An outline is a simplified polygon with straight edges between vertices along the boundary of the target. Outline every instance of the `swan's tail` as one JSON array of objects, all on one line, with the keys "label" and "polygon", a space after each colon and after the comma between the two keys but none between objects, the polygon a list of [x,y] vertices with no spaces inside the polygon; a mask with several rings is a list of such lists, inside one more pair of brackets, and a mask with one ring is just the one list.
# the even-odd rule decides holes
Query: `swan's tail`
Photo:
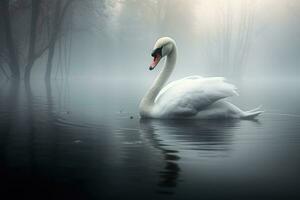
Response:
[{"label": "swan's tail", "polygon": [[248,111],[244,111],[243,114],[244,115],[240,118],[247,119],[253,119],[265,111],[260,110],[262,106],[260,106],[256,108]]}]

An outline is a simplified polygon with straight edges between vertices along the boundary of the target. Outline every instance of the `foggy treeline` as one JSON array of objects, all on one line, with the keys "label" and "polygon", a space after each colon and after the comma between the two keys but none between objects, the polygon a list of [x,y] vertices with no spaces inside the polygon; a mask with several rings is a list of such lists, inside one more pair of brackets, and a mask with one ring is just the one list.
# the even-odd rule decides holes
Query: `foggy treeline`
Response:
[{"label": "foggy treeline", "polygon": [[150,54],[151,49],[156,39],[162,36],[172,36],[176,41],[179,49],[178,68],[177,73],[186,74],[198,74],[224,76],[230,77],[267,76],[297,76],[300,72],[299,68],[300,60],[298,54],[300,46],[300,28],[298,24],[300,9],[300,2],[295,0],[179,0],[36,0],[1,0],[0,39],[0,73],[1,79],[19,80],[23,79],[29,81],[30,77],[43,78],[48,81],[59,78],[96,76],[100,78],[114,77],[119,78],[125,77],[134,70],[138,74],[144,73],[151,59]]},{"label": "foggy treeline", "polygon": [[[71,42],[69,37],[72,32],[72,13],[74,9],[71,5],[75,3],[75,0],[58,0],[54,1],[44,0],[3,0],[1,3],[1,11],[2,19],[1,24],[3,28],[1,32],[1,39],[3,44],[1,50],[1,66],[2,74],[7,78],[19,79],[24,75],[25,80],[29,80],[32,68],[41,57],[47,56],[44,63],[46,66],[45,79],[50,80],[55,51],[59,51],[58,55],[59,57],[64,56],[66,66],[67,65]],[[90,1],[82,2],[77,2],[77,4],[90,4]]]}]

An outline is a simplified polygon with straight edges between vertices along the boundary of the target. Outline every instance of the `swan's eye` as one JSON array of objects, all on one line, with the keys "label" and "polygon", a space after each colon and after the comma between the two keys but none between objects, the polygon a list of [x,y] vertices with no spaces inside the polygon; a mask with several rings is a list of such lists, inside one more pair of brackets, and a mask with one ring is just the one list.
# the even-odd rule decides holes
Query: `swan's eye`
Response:
[{"label": "swan's eye", "polygon": [[152,57],[154,57],[158,55],[162,57],[162,47],[154,49],[152,53],[151,54]]}]

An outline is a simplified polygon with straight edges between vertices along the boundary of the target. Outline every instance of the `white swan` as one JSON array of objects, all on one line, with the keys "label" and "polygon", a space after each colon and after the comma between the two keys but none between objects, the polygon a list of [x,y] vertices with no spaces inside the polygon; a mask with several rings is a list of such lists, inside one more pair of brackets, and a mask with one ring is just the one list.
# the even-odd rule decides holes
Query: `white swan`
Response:
[{"label": "white swan", "polygon": [[190,118],[205,119],[228,118],[253,118],[262,113],[258,108],[248,111],[243,111],[234,105],[224,100],[224,98],[237,95],[236,88],[234,85],[225,82],[223,77],[214,77],[206,78],[198,76],[193,76],[184,78],[170,83],[163,88],[164,85],[170,76],[174,68],[176,62],[177,50],[176,44],[174,40],[168,37],[164,37],[157,40],[152,53],[153,61],[148,69],[153,70],[159,62],[162,57],[167,56],[165,64],[152,86],[143,98],[140,103],[139,111],[142,118]]}]

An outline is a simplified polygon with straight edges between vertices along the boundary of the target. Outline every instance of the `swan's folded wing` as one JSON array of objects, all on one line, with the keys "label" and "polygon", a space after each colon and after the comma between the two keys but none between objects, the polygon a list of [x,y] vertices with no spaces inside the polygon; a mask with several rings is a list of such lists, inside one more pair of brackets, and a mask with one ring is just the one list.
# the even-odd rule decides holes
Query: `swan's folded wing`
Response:
[{"label": "swan's folded wing", "polygon": [[176,87],[176,85],[179,85],[186,80],[199,80],[203,79],[203,77],[195,75],[194,76],[190,76],[180,79],[176,81],[171,82],[161,89],[161,90],[157,96],[155,100],[155,102],[167,91],[171,88]]},{"label": "swan's folded wing", "polygon": [[207,106],[211,104],[220,99],[235,95],[237,95],[236,88],[235,86],[224,81],[224,77],[203,78],[199,76],[192,76],[172,82],[163,88],[157,97],[155,101],[155,112],[162,116],[179,115],[191,116],[196,114]]}]

